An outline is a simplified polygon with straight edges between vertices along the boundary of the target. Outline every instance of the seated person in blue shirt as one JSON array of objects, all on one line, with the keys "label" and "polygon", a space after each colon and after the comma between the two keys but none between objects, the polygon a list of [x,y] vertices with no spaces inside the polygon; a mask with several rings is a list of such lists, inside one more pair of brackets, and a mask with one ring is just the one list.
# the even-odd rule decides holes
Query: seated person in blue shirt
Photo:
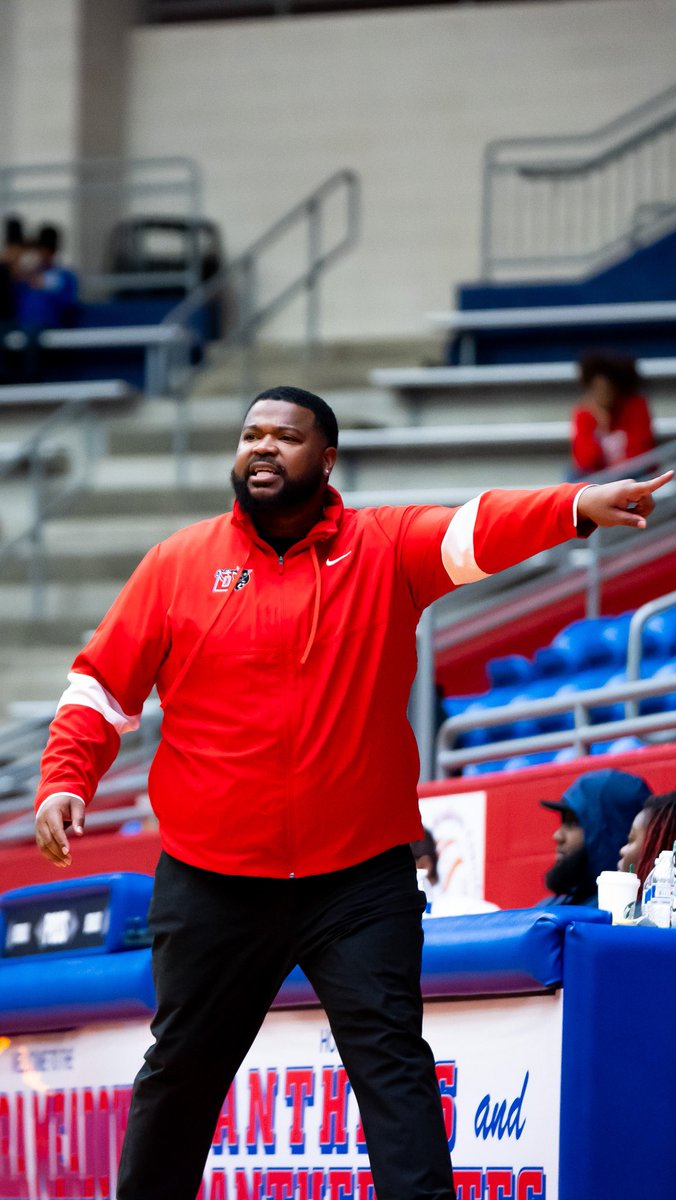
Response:
[{"label": "seated person in blue shirt", "polygon": [[60,246],[60,236],[56,226],[43,225],[31,246],[22,269],[18,295],[18,323],[24,330],[35,330],[67,327],[73,323],[78,299],[78,282],[74,272],[60,265],[57,258]]}]

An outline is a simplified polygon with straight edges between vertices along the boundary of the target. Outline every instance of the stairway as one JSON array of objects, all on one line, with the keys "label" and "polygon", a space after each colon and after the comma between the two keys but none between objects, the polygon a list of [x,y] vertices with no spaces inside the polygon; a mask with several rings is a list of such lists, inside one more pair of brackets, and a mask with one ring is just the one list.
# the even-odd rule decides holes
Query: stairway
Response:
[{"label": "stairway", "polygon": [[[130,414],[106,421],[106,453],[96,468],[93,489],[75,499],[67,514],[47,522],[45,533],[48,561],[43,581],[46,615],[39,623],[31,618],[24,561],[6,563],[0,575],[0,724],[8,718],[17,702],[56,700],[64,689],[67,670],[88,631],[95,627],[146,550],[181,527],[230,507],[232,499],[229,476],[244,409],[241,393],[242,363],[216,348],[207,367],[197,375],[190,405],[190,462],[187,484],[178,486],[172,444],[176,410],[171,400],[148,400]],[[392,365],[435,358],[439,352],[438,344],[423,339],[392,343],[339,344],[320,348],[309,360],[302,351],[268,344],[261,346],[258,358],[259,389],[279,383],[299,384],[327,397],[343,427],[379,427],[403,422],[401,404],[387,392],[371,388],[367,381],[369,367],[383,359]]]}]

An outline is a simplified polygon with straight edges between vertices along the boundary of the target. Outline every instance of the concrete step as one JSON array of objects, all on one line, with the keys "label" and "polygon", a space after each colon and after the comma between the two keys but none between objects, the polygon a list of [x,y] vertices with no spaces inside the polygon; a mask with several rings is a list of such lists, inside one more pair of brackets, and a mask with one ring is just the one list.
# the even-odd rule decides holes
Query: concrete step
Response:
[{"label": "concrete step", "polygon": [[[480,489],[489,486],[523,486],[525,475],[533,487],[561,481],[565,476],[568,461],[560,448],[536,447],[526,457],[507,453],[497,440],[488,443],[469,453],[464,446],[427,447],[423,450],[402,448],[339,456],[330,480],[340,490],[361,490],[426,487],[461,487],[477,483]],[[176,465],[173,456],[112,456],[101,464],[95,492],[81,503],[97,513],[131,512],[146,513],[199,511],[201,515],[212,515],[230,507],[232,495],[229,483],[230,462],[221,455],[200,454],[191,456],[188,467],[189,483],[184,489],[175,487]]]},{"label": "concrete step", "polygon": [[[182,487],[123,475],[116,484],[100,485],[93,491],[76,499],[70,511],[77,518],[144,517],[176,518],[176,528],[212,516],[230,507],[232,496],[225,470],[222,485],[202,486],[198,484]],[[165,472],[169,476],[174,465],[172,459],[165,464]]]},{"label": "concrete step", "polygon": [[3,637],[0,652],[0,668],[3,684],[0,694],[0,723],[10,719],[10,707],[17,701],[32,701],[56,703],[67,685],[67,674],[79,647],[79,641],[53,643],[52,639],[37,642],[35,626],[32,641],[19,647],[7,643]]},{"label": "concrete step", "polygon": [[[237,444],[245,408],[238,396],[196,396],[190,400],[185,416],[189,449],[195,453],[220,452],[233,455]],[[166,454],[173,452],[177,426],[177,412],[175,404],[167,401],[149,401],[134,415],[111,424],[108,430],[107,445],[109,454]],[[401,423],[403,410],[399,400],[387,391],[373,388],[343,389],[325,392],[325,398],[334,410],[341,428],[379,428]]]},{"label": "concrete step", "polygon": [[[69,582],[52,582],[45,580],[41,587],[44,616],[41,620],[39,635],[41,640],[50,640],[49,622],[61,622],[72,631],[67,640],[80,643],[84,631],[98,624],[122,586],[125,578],[102,580],[92,577],[86,585],[77,580]],[[1,630],[8,624],[22,623],[30,615],[27,611],[27,592],[24,584],[7,582],[2,585]]]},{"label": "concrete step", "polygon": [[249,398],[268,387],[279,385],[300,386],[324,396],[327,389],[367,386],[369,370],[376,366],[436,365],[442,362],[444,339],[438,335],[424,335],[418,338],[382,339],[360,341],[339,341],[323,344],[308,351],[303,345],[261,341],[257,349],[255,361],[255,378],[247,381],[244,353],[216,344],[210,347],[207,361],[194,380],[193,393],[208,395],[223,392],[237,394],[243,398],[249,396],[248,383],[253,383],[253,390]]}]

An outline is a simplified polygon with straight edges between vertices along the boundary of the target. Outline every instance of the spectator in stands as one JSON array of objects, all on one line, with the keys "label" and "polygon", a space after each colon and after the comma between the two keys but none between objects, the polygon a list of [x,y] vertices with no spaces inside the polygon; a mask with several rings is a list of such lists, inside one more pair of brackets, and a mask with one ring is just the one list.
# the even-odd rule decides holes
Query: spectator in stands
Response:
[{"label": "spectator in stands", "polygon": [[23,229],[20,219],[16,217],[8,217],[5,222],[3,244],[0,253],[0,322],[13,323],[16,307],[15,282],[19,274],[20,262],[24,247]]},{"label": "spectator in stands", "polygon": [[17,279],[20,260],[24,247],[23,229],[20,219],[16,217],[8,217],[5,222],[3,244],[0,250],[0,380],[10,377],[10,363],[5,342],[6,336],[16,328],[17,300]]},{"label": "spectator in stands", "polygon": [[632,866],[643,884],[660,851],[667,849],[671,850],[676,840],[676,790],[668,793],[650,796],[643,807],[637,814],[632,824],[626,844],[622,846],[617,866],[619,870],[628,871]]},{"label": "spectator in stands", "polygon": [[612,467],[653,449],[655,445],[648,402],[642,392],[642,385],[633,357],[597,352],[583,356],[578,362],[580,381],[584,390],[581,402],[572,412],[572,454],[575,478],[608,467]]},{"label": "spectator in stands", "polygon": [[60,233],[54,225],[42,225],[36,239],[29,246],[20,266],[20,283],[18,299],[18,322],[25,331],[37,331],[41,329],[66,327],[72,324],[76,308],[78,292],[77,278],[73,271],[59,265]]},{"label": "spectator in stands", "polygon": [[615,769],[606,769],[583,773],[569,786],[558,801],[541,800],[541,806],[561,814],[561,825],[555,832],[556,860],[545,876],[545,884],[554,895],[542,902],[541,906],[558,905],[597,905],[597,877],[602,870],[615,870],[619,852],[629,826],[650,796],[650,788],[640,777]]},{"label": "spectator in stands", "polygon": [[347,508],[328,480],[338,455],[338,423],[326,401],[302,389],[278,386],[260,394],[247,410],[233,468],[234,510],[180,531],[149,551],[76,661],[50,730],[36,802],[36,838],[44,856],[62,869],[72,862],[65,826],[83,836],[85,807],[118,752],[121,733],[138,728],[143,701],[156,682],[163,708],[162,738],[148,780],[162,843],[150,915],[158,1011],[152,1027],[155,1039],[135,1083],[118,1176],[117,1200],[195,1200],[222,1101],[285,976],[300,964],[324,1006],[361,1113],[376,1194],[384,1198],[453,1200],[455,1194],[433,1055],[422,1034],[420,897],[409,843],[422,834],[417,794],[419,759],[405,711],[415,671],[416,629],[423,609],[440,596],[599,526],[644,528],[654,507],[653,493],[672,478],[514,491],[490,490],[456,510],[435,506]]}]

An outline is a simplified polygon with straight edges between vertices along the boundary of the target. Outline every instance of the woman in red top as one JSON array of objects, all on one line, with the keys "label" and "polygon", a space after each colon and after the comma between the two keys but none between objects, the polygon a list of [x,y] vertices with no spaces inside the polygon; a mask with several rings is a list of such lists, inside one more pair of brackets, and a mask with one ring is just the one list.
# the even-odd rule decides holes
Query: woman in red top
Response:
[{"label": "woman in red top", "polygon": [[634,359],[628,356],[593,353],[582,357],[579,362],[580,380],[584,390],[582,403],[574,409],[572,419],[572,454],[576,476],[616,465],[653,449],[655,444],[647,400],[641,393],[641,382]]}]

